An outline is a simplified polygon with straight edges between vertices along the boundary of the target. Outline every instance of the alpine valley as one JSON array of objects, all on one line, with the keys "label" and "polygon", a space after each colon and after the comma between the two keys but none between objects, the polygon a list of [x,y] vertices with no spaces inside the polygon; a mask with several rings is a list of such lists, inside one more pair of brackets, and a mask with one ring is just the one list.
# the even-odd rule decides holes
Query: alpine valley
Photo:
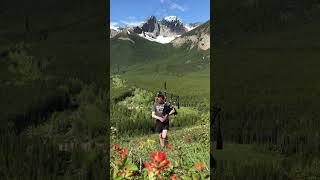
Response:
[{"label": "alpine valley", "polygon": [[[113,27],[110,32],[110,69],[111,73],[110,86],[110,106],[111,144],[128,149],[133,162],[144,162],[148,160],[152,152],[161,151],[158,141],[158,135],[154,130],[154,122],[151,116],[151,108],[155,93],[160,90],[165,92],[167,99],[177,108],[178,116],[170,116],[169,143],[173,146],[172,150],[165,150],[171,164],[181,163],[175,170],[179,178],[188,175],[189,170],[195,166],[195,162],[201,162],[206,167],[210,167],[209,119],[210,69],[210,21],[199,23],[185,24],[177,16],[168,16],[159,20],[154,16],[149,16],[144,22],[137,26]],[[111,174],[117,176],[117,169],[111,160]],[[208,177],[210,172],[208,168],[202,172],[203,177]],[[182,158],[182,153],[187,155]],[[188,139],[192,139],[190,143]]]},{"label": "alpine valley", "polygon": [[[165,17],[158,21],[155,16],[149,16],[143,23],[137,26],[113,27],[110,30],[110,56],[111,74],[121,74],[124,76],[131,78],[133,73],[136,75],[145,75],[149,73],[154,74],[158,74],[157,78],[161,75],[179,77],[192,74],[199,77],[194,79],[199,79],[204,78],[209,82],[210,43],[210,21],[186,24],[182,22],[182,20],[175,16],[169,16]],[[154,81],[153,77],[145,80],[148,81]],[[205,91],[209,94],[209,88],[207,87]],[[136,77],[132,80],[136,83]],[[156,88],[161,88],[157,86]],[[172,79],[176,78],[168,78]]]}]

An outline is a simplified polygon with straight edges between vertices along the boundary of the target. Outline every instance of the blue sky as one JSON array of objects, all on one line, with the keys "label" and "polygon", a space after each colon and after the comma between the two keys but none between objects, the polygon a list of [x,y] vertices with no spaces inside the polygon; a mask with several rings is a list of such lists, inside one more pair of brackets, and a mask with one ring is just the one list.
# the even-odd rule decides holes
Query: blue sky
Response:
[{"label": "blue sky", "polygon": [[176,16],[186,23],[197,22],[204,22],[210,19],[210,0],[110,0],[110,25],[114,25],[116,26],[120,24],[133,25],[139,24],[145,20],[148,16],[154,15],[157,19],[161,19],[165,16],[169,16],[171,15]]}]

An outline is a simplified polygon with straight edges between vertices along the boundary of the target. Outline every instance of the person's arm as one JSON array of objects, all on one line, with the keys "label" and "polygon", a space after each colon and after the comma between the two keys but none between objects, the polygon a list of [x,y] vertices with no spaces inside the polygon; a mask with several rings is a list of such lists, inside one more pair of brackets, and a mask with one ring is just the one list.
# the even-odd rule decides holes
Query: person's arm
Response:
[{"label": "person's arm", "polygon": [[165,115],[163,119],[166,119],[175,112],[175,111],[174,107],[169,113],[170,114]]},{"label": "person's arm", "polygon": [[169,116],[173,114],[174,112],[175,114],[175,108],[174,108],[169,112]]},{"label": "person's arm", "polygon": [[171,115],[174,113],[175,113],[175,109],[171,103],[169,103],[169,107],[171,110],[168,115],[170,116]]},{"label": "person's arm", "polygon": [[162,123],[164,120],[164,118],[163,118],[154,114],[156,113],[153,111],[152,112],[152,117],[156,119],[159,119]]}]

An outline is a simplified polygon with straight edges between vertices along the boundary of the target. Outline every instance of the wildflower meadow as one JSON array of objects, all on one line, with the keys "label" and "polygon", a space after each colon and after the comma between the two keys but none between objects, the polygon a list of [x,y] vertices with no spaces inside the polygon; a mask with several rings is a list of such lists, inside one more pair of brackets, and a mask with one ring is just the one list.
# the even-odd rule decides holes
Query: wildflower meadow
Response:
[{"label": "wildflower meadow", "polygon": [[151,116],[151,108],[154,95],[150,90],[130,86],[119,76],[112,77],[111,100],[111,126],[110,130],[111,134],[110,141],[111,141],[110,154],[110,174],[112,179],[146,179],[153,180],[168,179],[172,180],[179,179],[210,179],[210,167],[209,163],[210,159],[209,149],[210,145],[209,128],[209,111],[207,110],[182,106],[178,109],[178,115],[170,117],[170,128],[168,132],[168,140],[164,149],[160,146],[158,134],[154,132],[154,121]]}]

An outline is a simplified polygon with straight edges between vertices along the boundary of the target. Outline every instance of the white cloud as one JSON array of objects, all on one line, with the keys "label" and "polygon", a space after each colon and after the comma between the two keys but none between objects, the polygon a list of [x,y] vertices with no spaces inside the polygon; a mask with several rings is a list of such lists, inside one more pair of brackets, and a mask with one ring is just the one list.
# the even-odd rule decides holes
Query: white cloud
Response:
[{"label": "white cloud", "polygon": [[112,29],[117,30],[119,26],[118,27],[119,23],[117,22],[110,22],[110,29]]},{"label": "white cloud", "polygon": [[176,10],[184,12],[187,11],[187,8],[183,5],[177,0],[160,0],[160,3],[164,5],[161,6],[161,9],[156,11],[155,13],[156,13],[163,16],[164,14],[168,14],[171,11],[176,11]]},{"label": "white cloud", "polygon": [[170,5],[170,9],[175,10],[173,9],[177,9],[183,12],[186,10],[185,8],[180,5],[176,3],[171,3]]},{"label": "white cloud", "polygon": [[120,22],[128,26],[137,26],[143,23],[143,21],[129,21],[121,20]]}]

